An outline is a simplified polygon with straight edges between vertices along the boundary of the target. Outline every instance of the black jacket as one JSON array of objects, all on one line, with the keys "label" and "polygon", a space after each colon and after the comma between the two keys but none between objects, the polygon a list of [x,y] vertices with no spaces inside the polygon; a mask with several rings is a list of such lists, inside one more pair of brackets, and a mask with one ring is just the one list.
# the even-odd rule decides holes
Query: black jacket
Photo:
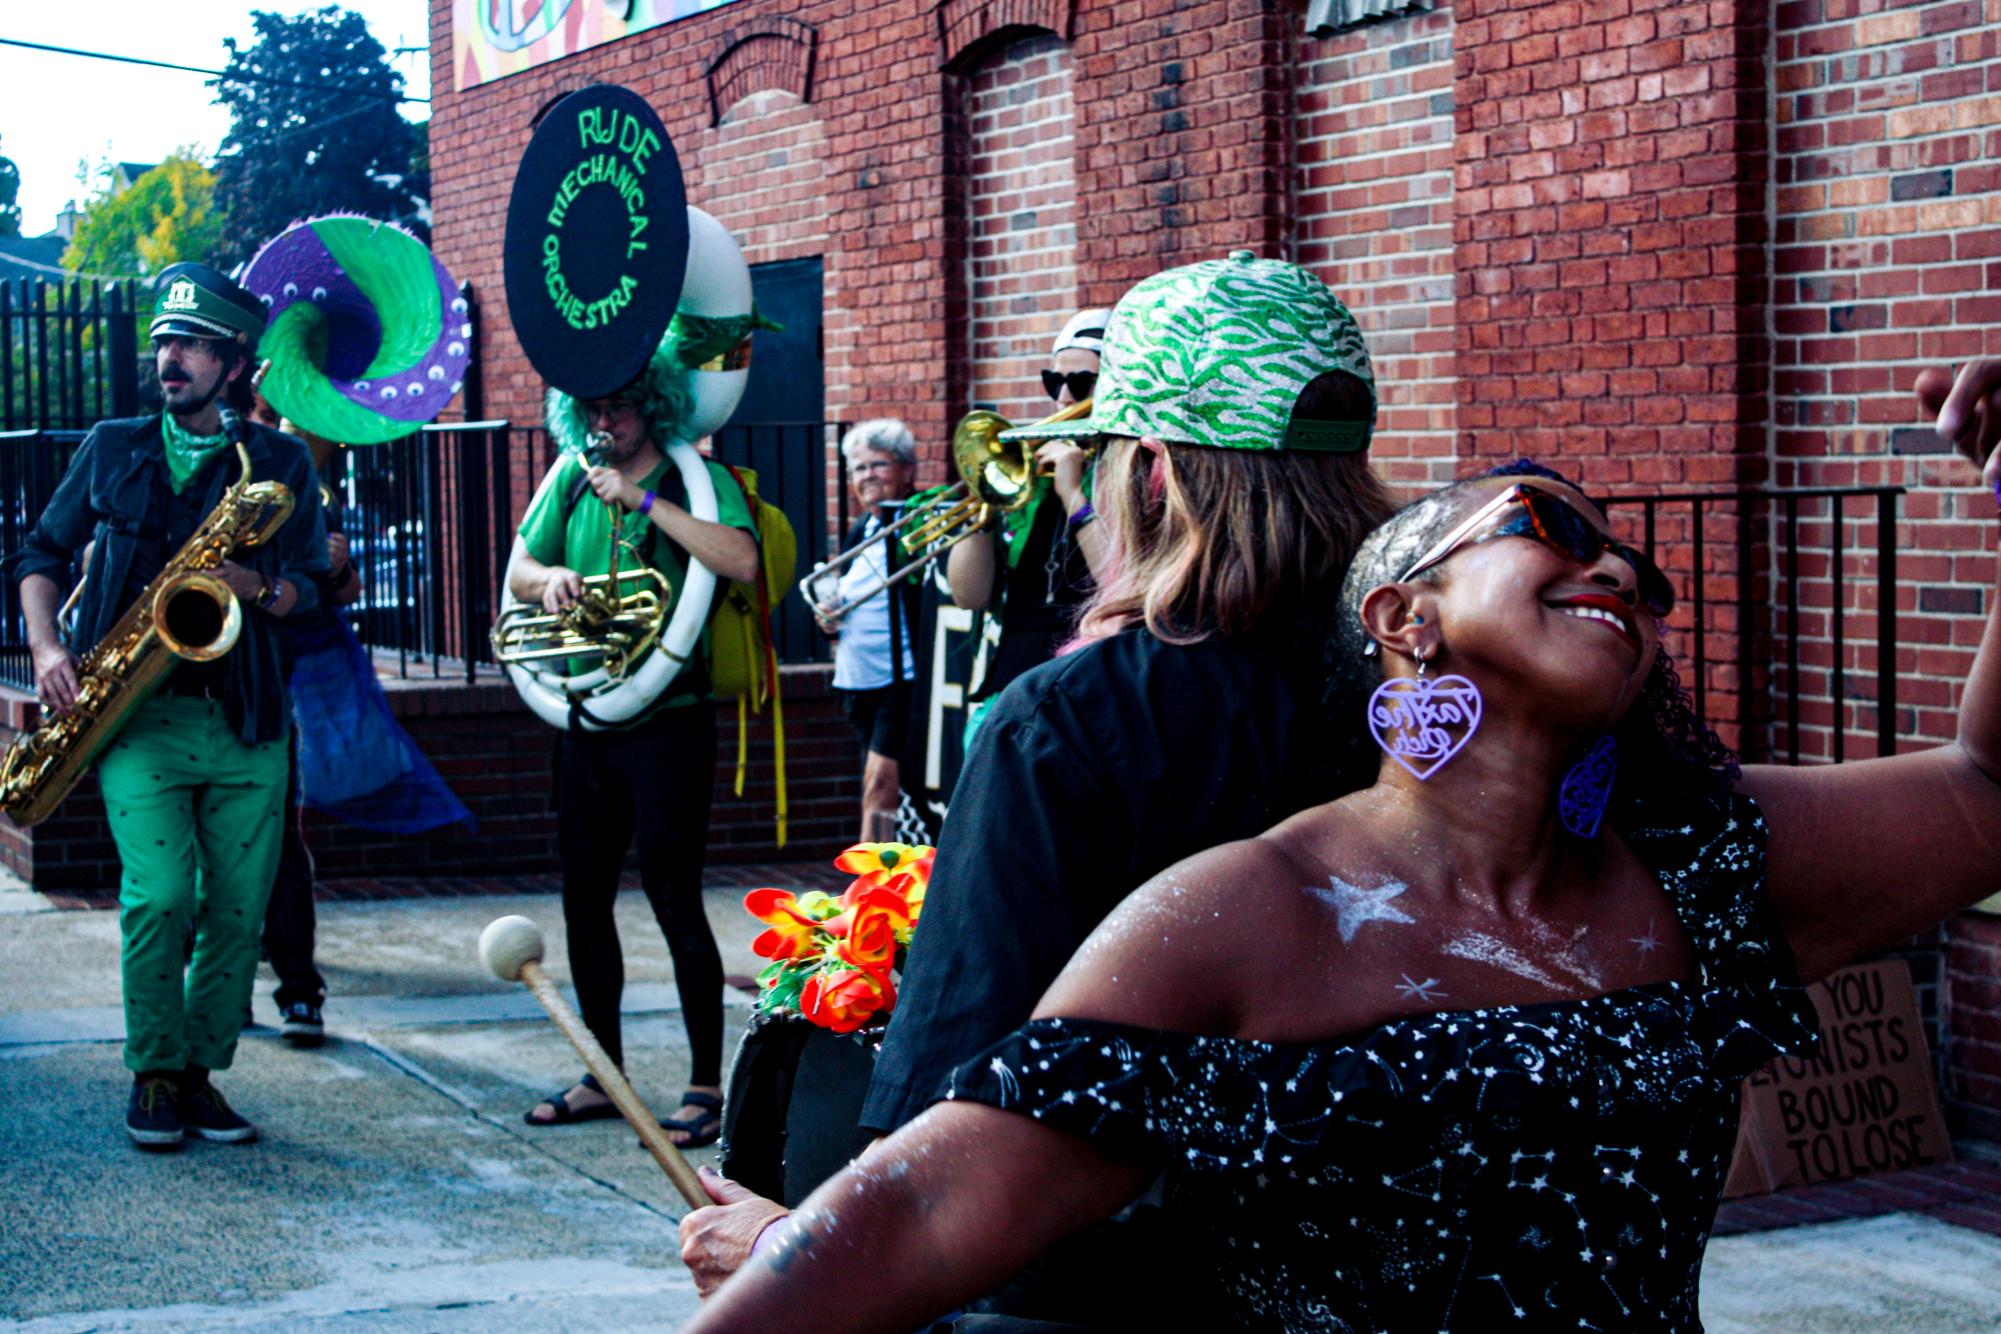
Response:
[{"label": "black jacket", "polygon": [[1318,642],[1290,644],[1277,634],[1172,645],[1133,629],[1028,671],[996,700],[974,740],[942,831],[927,896],[861,1120],[884,1133],[915,1117],[939,1096],[950,1071],[1026,1021],[1034,1005],[1097,924],[1118,902],[1165,866],[1222,843],[1253,837],[1297,811],[1335,795],[1327,728],[1317,705]]},{"label": "black jacket", "polygon": [[[6,558],[7,576],[17,581],[41,573],[67,591],[74,554],[96,541],[76,623],[76,647],[81,651],[99,642],[125,610],[127,588],[152,579],[175,553],[165,519],[172,496],[160,415],[103,421],[88,434],[23,548]],[[253,479],[279,481],[291,488],[297,503],[291,517],[265,546],[237,552],[235,561],[273,579],[287,578],[298,591],[292,614],[312,611],[320,601],[318,577],[328,574],[327,546],[317,477],[305,445],[292,437],[258,425],[245,424]],[[225,666],[223,701],[231,726],[246,743],[268,742],[286,737],[290,724],[279,620],[245,606],[243,637],[222,660]],[[204,513],[213,509],[240,471],[235,450],[224,449],[189,484],[205,493]]]}]

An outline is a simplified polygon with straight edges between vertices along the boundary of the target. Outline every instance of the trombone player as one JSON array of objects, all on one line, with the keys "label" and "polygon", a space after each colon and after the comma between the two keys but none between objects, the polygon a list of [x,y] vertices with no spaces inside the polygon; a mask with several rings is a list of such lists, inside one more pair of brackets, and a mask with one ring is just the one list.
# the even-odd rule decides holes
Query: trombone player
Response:
[{"label": "trombone player", "polygon": [[[841,453],[860,519],[846,535],[841,549],[861,553],[846,564],[836,590],[836,601],[853,608],[842,620],[831,620],[814,608],[821,630],[836,639],[833,688],[865,751],[859,841],[895,841],[894,825],[901,798],[900,772],[915,665],[913,638],[917,610],[916,581],[890,586],[890,553],[882,536],[886,523],[895,523],[897,508],[910,497],[916,466],[916,445],[909,428],[899,419],[881,418],[860,422],[842,438]],[[887,589],[886,596],[863,597],[870,589]]]},{"label": "trombone player", "polygon": [[[1016,677],[1047,660],[1073,635],[1075,615],[1102,574],[1106,550],[1104,535],[1093,527],[1086,451],[1068,438],[1043,441],[1035,450],[1038,495],[1022,511],[1000,517],[988,540],[967,540],[954,546],[947,560],[947,578],[956,605],[998,616],[999,638],[987,657],[985,674],[971,691],[967,745],[989,702]],[[1089,308],[1074,315],[1057,335],[1041,380],[1059,412],[1093,397],[1110,310]]]},{"label": "trombone player", "polygon": [[[318,491],[309,454],[299,440],[235,417],[246,402],[251,359],[267,318],[261,301],[212,267],[184,262],[162,271],[150,332],[165,409],[159,415],[101,422],[87,436],[22,550],[13,555],[40,703],[55,714],[77,706],[79,683],[75,660],[57,632],[58,610],[76,552],[93,545],[75,621],[78,646],[97,643],[198,529],[239,474],[239,441],[257,478],[289,487],[296,507],[272,540],[223,562],[216,571],[242,608],[242,631],[233,648],[214,660],[179,662],[154,694],[133,711],[98,761],[101,792],[121,864],[120,920],[126,1066],[135,1074],[125,1121],[130,1138],[143,1149],[172,1149],[186,1137],[247,1143],[257,1132],[210,1083],[210,1072],[230,1067],[255,978],[258,940],[281,842],[291,722],[278,622],[318,604],[316,578],[329,570]],[[195,942],[191,959],[182,952],[190,928]]]}]

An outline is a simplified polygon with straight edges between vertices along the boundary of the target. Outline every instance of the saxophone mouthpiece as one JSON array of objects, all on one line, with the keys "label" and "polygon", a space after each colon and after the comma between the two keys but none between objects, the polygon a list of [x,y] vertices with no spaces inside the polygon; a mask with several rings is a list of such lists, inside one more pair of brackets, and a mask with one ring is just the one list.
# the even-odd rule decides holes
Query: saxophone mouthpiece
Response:
[{"label": "saxophone mouthpiece", "polygon": [[583,453],[587,462],[594,466],[602,466],[607,462],[610,450],[614,442],[612,434],[606,431],[600,431],[589,434]]}]

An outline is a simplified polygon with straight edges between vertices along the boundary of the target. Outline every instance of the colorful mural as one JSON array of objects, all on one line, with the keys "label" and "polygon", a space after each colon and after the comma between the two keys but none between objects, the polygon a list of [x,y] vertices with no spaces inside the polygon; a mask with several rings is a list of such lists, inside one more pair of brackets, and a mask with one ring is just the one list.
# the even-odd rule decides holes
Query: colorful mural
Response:
[{"label": "colorful mural", "polygon": [[452,0],[455,85],[461,91],[670,22],[721,7],[733,0]]}]

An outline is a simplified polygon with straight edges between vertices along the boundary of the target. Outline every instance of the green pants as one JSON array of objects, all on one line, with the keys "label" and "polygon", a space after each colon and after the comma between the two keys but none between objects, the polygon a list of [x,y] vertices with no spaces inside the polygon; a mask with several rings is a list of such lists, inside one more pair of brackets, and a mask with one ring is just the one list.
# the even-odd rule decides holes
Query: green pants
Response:
[{"label": "green pants", "polygon": [[[120,917],[127,1068],[138,1071],[229,1067],[255,980],[259,937],[281,847],[288,757],[286,741],[247,745],[229,727],[220,703],[204,698],[158,695],[141,706],[97,763],[103,798],[121,861]],[[184,952],[190,924],[195,938],[191,961]]]}]

